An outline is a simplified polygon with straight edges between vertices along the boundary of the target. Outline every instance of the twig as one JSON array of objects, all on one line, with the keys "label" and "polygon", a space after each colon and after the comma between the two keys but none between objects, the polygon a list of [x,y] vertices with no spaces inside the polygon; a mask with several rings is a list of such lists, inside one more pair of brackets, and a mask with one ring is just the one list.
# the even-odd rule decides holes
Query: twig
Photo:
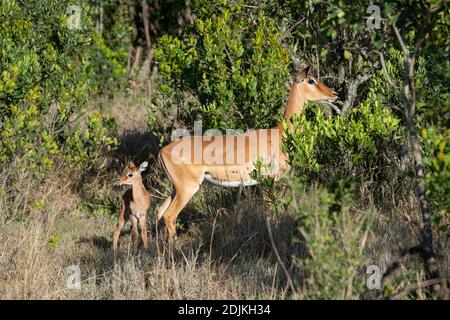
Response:
[{"label": "twig", "polygon": [[343,106],[341,110],[342,114],[345,114],[353,105],[357,96],[357,90],[360,85],[372,77],[371,75],[367,74],[365,75],[358,75],[355,80],[351,81],[348,86],[348,96],[346,101],[345,101]]},{"label": "twig", "polygon": [[409,50],[406,46],[400,33],[396,25],[394,24],[393,23],[392,27],[399,43],[405,56],[409,56]]},{"label": "twig", "polygon": [[[165,199],[169,197],[170,196],[165,193],[161,192],[157,189],[151,186],[150,187],[154,192],[152,192],[151,196],[157,198],[161,199]],[[156,194],[157,192],[160,196],[155,195],[154,193],[155,192]]]},{"label": "twig", "polygon": [[336,112],[336,113],[340,115],[342,113],[341,110],[340,108],[339,110],[339,107],[332,103],[328,101],[325,100],[320,102],[322,103],[333,108]]},{"label": "twig", "polygon": [[272,248],[280,265],[284,272],[287,279],[289,285],[292,291],[292,293],[296,293],[295,288],[291,277],[279,254],[273,238],[273,237],[270,224],[270,218],[268,217],[267,216],[266,221],[267,227]]},{"label": "twig", "polygon": [[321,80],[320,79],[328,78],[342,81],[349,83],[350,83],[350,81],[346,79],[341,77],[329,76],[322,76],[317,79]]},{"label": "twig", "polygon": [[377,97],[381,99],[383,103],[387,105],[391,108],[397,111],[402,112],[404,111],[393,103],[387,100],[383,95],[379,94],[377,94]]},{"label": "twig", "polygon": [[231,263],[238,255],[241,250],[244,246],[245,245],[252,239],[257,235],[259,234],[257,232],[253,234],[238,248],[238,250],[237,251],[230,260],[225,267],[223,273],[225,273],[230,265],[231,265]]},{"label": "twig", "polygon": [[416,289],[425,287],[436,284],[441,282],[450,280],[450,278],[438,278],[434,279],[431,279],[412,284],[407,285],[404,289],[397,294],[391,297],[390,299],[393,300],[398,300],[407,295],[412,291]]},{"label": "twig", "polygon": [[304,16],[303,18],[294,23],[291,27],[287,30],[279,37],[279,41],[285,40],[284,39],[292,30],[294,28],[306,19],[305,18]]},{"label": "twig", "polygon": [[[90,280],[97,279],[108,274],[113,272],[115,270],[110,270],[108,271],[107,271],[98,275],[97,275],[90,277],[87,278],[79,282],[75,283],[77,285],[81,285],[81,284],[86,282]],[[68,286],[64,288],[50,293],[51,296],[70,289],[74,289],[72,287]]]},{"label": "twig", "polygon": [[387,81],[388,81],[389,85],[395,89],[396,90],[397,90],[397,86],[394,83],[387,70],[383,53],[380,51],[379,53],[381,65]]}]

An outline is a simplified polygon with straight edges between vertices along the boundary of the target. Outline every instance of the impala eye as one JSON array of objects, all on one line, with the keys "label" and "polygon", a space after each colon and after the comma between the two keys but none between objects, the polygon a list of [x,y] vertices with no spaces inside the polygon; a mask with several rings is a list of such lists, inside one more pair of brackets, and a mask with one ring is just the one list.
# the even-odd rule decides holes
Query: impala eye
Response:
[{"label": "impala eye", "polygon": [[127,176],[131,178],[132,176],[133,178],[133,174],[131,173],[130,172]]},{"label": "impala eye", "polygon": [[309,79],[308,82],[308,84],[312,84],[310,85],[315,84],[315,81],[313,79]]}]

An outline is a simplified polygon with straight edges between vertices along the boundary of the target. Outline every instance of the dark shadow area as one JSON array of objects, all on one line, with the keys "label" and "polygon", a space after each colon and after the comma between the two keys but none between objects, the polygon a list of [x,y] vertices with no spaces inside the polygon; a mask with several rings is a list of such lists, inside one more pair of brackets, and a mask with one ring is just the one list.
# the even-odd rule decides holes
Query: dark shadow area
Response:
[{"label": "dark shadow area", "polygon": [[159,138],[148,132],[144,132],[136,130],[125,130],[119,138],[119,145],[116,150],[112,154],[112,158],[119,161],[120,168],[116,168],[120,171],[122,170],[125,164],[129,161],[134,161],[137,165],[147,160],[151,166],[154,162],[159,150]]},{"label": "dark shadow area", "polygon": [[155,158],[159,149],[159,139],[150,133],[136,130],[130,130],[124,132],[119,138],[119,144],[115,150],[101,159],[103,165],[93,166],[83,172],[81,177],[76,178],[77,183],[73,185],[73,191],[79,194],[82,200],[84,210],[91,213],[95,213],[98,209],[116,216],[120,208],[120,196],[125,192],[126,188],[115,185],[117,179],[127,165],[129,161],[133,161],[137,166],[144,161],[149,161],[149,169],[143,173],[143,181],[147,188],[155,183],[152,179],[154,175],[149,173],[154,171],[156,165]]},{"label": "dark shadow area", "polygon": [[75,242],[78,244],[86,244],[86,243],[94,245],[96,248],[104,250],[108,250],[112,248],[112,243],[111,239],[107,239],[106,237],[102,236],[95,236],[95,235],[91,237],[81,237],[79,241]]}]

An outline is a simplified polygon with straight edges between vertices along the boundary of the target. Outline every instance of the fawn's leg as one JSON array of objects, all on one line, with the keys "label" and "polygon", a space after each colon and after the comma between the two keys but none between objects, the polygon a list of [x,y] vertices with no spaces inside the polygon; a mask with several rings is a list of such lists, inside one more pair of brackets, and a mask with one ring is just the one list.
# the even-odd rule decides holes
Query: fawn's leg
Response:
[{"label": "fawn's leg", "polygon": [[125,208],[123,202],[121,208],[119,215],[119,220],[113,233],[113,251],[116,252],[117,250],[118,245],[118,241],[120,236],[121,231],[124,226],[125,222]]},{"label": "fawn's leg", "polygon": [[148,250],[149,246],[148,247],[147,230],[147,223],[146,218],[144,215],[143,217],[139,219],[139,226],[141,230],[141,236],[143,243],[144,249],[147,250]]},{"label": "fawn's leg", "polygon": [[132,242],[134,251],[137,251],[139,243],[138,223],[138,219],[135,216],[131,216],[130,218],[132,225]]}]

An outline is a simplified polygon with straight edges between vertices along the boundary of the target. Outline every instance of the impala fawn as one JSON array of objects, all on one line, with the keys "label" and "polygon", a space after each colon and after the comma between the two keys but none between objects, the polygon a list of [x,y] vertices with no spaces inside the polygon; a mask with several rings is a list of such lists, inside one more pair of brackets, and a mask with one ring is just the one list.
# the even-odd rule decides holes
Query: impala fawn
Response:
[{"label": "impala fawn", "polygon": [[144,187],[141,174],[148,167],[148,162],[144,162],[137,168],[131,160],[128,166],[119,178],[118,183],[120,185],[130,185],[133,187],[126,191],[122,197],[122,203],[119,215],[119,220],[113,234],[113,249],[116,253],[120,234],[120,233],[126,222],[130,219],[132,224],[132,238],[133,248],[136,252],[138,248],[139,242],[138,224],[141,230],[141,236],[144,248],[148,250],[148,245],[146,219],[146,215],[151,203],[150,193]]}]

